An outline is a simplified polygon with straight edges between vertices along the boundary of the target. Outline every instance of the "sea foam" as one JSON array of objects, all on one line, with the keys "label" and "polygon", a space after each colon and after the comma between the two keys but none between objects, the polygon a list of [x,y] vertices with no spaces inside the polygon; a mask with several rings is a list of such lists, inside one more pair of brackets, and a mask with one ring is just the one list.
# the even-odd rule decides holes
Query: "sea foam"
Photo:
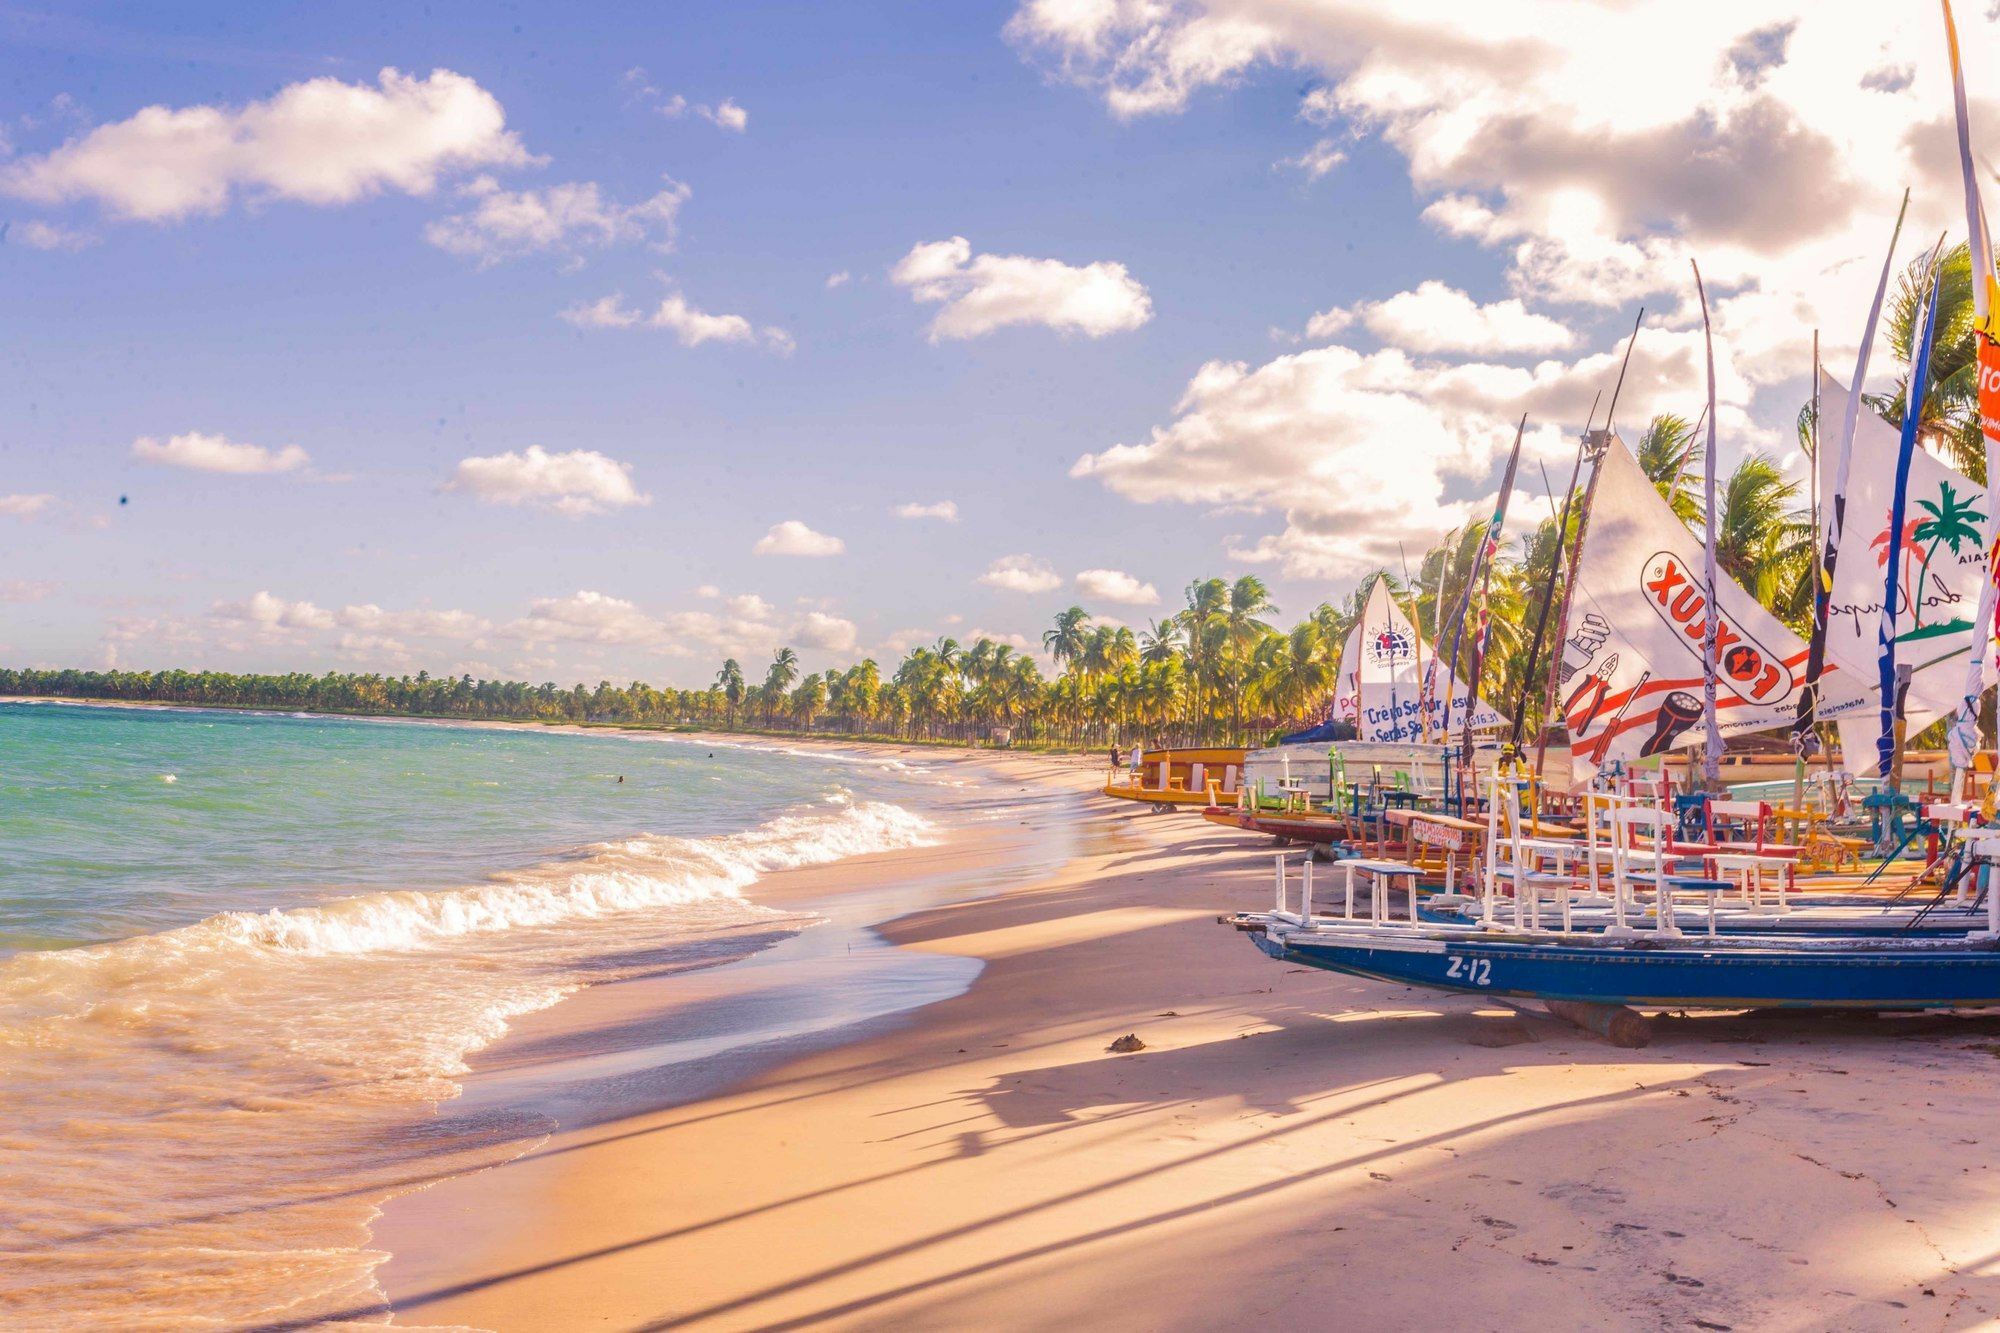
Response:
[{"label": "sea foam", "polygon": [[933,823],[892,803],[858,801],[775,818],[750,830],[704,838],[644,835],[593,844],[534,866],[459,888],[379,892],[266,912],[227,911],[180,928],[103,945],[19,954],[0,963],[0,1198],[0,1320],[86,1321],[101,1310],[107,1282],[132,1273],[119,1316],[145,1326],[230,1325],[366,1305],[379,1256],[364,1249],[367,1219],[379,1201],[443,1170],[463,1170],[524,1151],[546,1125],[436,1116],[473,1051],[499,1037],[512,1019],[549,1005],[584,984],[659,967],[723,962],[791,935],[811,922],[749,902],[743,893],[768,873],[935,842]]}]

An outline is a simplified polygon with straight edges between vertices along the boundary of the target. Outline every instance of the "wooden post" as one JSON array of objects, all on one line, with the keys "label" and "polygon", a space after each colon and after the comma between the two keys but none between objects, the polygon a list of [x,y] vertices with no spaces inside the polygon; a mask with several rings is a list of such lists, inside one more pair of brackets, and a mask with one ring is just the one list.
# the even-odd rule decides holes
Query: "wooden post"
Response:
[{"label": "wooden post", "polygon": [[1543,1003],[1550,1014],[1606,1039],[1615,1046],[1627,1049],[1638,1049],[1648,1046],[1652,1035],[1650,1020],[1626,1006],[1570,1001],[1550,1000]]}]

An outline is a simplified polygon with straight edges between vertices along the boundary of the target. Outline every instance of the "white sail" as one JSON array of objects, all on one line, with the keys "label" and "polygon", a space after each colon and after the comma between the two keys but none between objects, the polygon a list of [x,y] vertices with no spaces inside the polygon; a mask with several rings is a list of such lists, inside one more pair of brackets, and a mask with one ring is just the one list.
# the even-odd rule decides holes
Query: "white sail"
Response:
[{"label": "white sail", "polygon": [[[1583,781],[1608,762],[1633,760],[1703,743],[1703,643],[1708,611],[1702,572],[1703,543],[1678,519],[1621,440],[1614,439],[1604,455],[1573,594],[1569,638],[1561,647],[1559,706],[1569,729],[1574,780]],[[1807,645],[1725,575],[1716,582],[1721,611],[1717,627],[1717,725],[1724,738],[1788,725],[1795,710],[1807,660]],[[1835,666],[1822,678],[1823,698],[1833,706],[1859,710],[1853,675]]]},{"label": "white sail", "polygon": [[[1445,709],[1439,684],[1448,674],[1449,662],[1438,662],[1433,646],[1422,644],[1414,626],[1389,595],[1385,581],[1377,579],[1343,649],[1335,701],[1336,716],[1355,724],[1359,741],[1401,743],[1429,738],[1444,744]],[[1457,733],[1472,702],[1470,691],[1462,681],[1454,680],[1451,706],[1452,730]],[[1509,720],[1482,701],[1472,715],[1471,725],[1476,729],[1506,726]],[[1425,690],[1426,676],[1433,684]]]},{"label": "white sail", "polygon": [[[1920,448],[1912,456],[1903,533],[1894,541],[1888,529],[1900,435],[1865,406],[1858,420],[1849,475],[1842,543],[1829,604],[1826,656],[1855,682],[1875,678],[1888,559],[1895,559],[1901,569],[1897,642],[1899,661],[1915,667],[1904,710],[1911,735],[1953,711],[1962,699],[1986,565],[1991,518],[1984,488]],[[1818,717],[1838,723],[1846,766],[1857,771],[1872,768],[1880,728],[1878,699],[1849,690],[1823,700]],[[1822,371],[1820,390],[1821,420],[1838,420],[1847,407],[1848,391]],[[1831,495],[1834,460],[1823,451],[1819,463],[1822,495]]]}]

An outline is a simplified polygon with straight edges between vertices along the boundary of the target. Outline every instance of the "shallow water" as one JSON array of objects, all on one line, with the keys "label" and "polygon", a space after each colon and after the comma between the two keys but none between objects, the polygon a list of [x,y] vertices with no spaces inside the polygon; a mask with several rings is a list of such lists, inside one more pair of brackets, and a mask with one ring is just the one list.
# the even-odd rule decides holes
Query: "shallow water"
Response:
[{"label": "shallow water", "polygon": [[0,1319],[113,1327],[229,1327],[366,1305],[376,1296],[367,1227],[381,1199],[415,1184],[523,1151],[544,1127],[522,1110],[441,1114],[471,1053],[500,1036],[509,1021],[594,981],[725,963],[795,936],[814,920],[758,907],[745,891],[776,870],[931,842],[977,800],[924,767],[868,756],[693,743],[648,734],[574,734],[210,712],[0,704],[0,1033]]}]

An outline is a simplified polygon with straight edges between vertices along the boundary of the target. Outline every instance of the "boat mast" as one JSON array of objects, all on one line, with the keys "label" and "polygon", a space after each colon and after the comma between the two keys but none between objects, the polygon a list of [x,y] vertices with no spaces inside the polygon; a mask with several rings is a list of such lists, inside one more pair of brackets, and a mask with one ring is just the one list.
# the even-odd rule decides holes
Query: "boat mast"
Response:
[{"label": "boat mast", "polygon": [[1708,429],[1704,465],[1705,534],[1704,567],[1704,591],[1706,601],[1702,640],[1705,740],[1703,775],[1705,790],[1713,794],[1720,790],[1719,766],[1722,742],[1717,715],[1717,671],[1716,650],[1719,622],[1717,563],[1717,534],[1718,518],[1716,468],[1715,371],[1709,313],[1698,264],[1691,258],[1704,320]]},{"label": "boat mast", "polygon": [[[1577,533],[1571,546],[1562,586],[1561,610],[1557,618],[1556,643],[1566,642],[1578,565],[1595,499],[1604,451],[1610,446],[1616,405],[1646,309],[1641,306],[1628,342],[1607,415],[1607,423],[1601,434],[1594,437],[1588,419],[1583,439],[1592,463],[1592,474],[1579,511]],[[1551,652],[1544,699],[1544,726],[1539,740],[1535,767],[1538,773],[1543,769],[1549,725],[1556,712],[1556,702],[1560,684],[1561,650]]]},{"label": "boat mast", "polygon": [[[1503,477],[1494,515],[1485,535],[1478,603],[1478,616],[1468,674],[1468,699],[1462,724],[1462,744],[1466,774],[1472,777],[1472,727],[1477,710],[1490,622],[1489,593],[1492,567],[1496,563],[1500,539],[1511,494],[1514,487],[1527,418],[1525,412],[1517,428],[1517,435]],[[1449,689],[1456,690],[1455,672]]]},{"label": "boat mast", "polygon": [[[1949,0],[1941,0],[1952,78],[1957,138],[1965,197],[1971,269],[1979,414],[1986,467],[1988,537],[2000,529],[2000,517],[1993,514],[1993,486],[2000,477],[2000,342],[1996,342],[1993,306],[1995,267],[1992,239],[1983,210],[1970,144],[1969,120],[1957,35]],[[1989,542],[1989,561],[1974,623],[1973,643],[1961,705],[1948,734],[1953,773],[1952,800],[1962,798],[1965,774],[1971,768],[1978,749],[1978,715],[2000,620],[2000,604],[1996,604],[1996,587],[2000,585],[2000,564],[1995,563]],[[1995,899],[1996,929],[2000,929],[2000,895],[1989,892]]]},{"label": "boat mast", "polygon": [[1920,430],[1933,341],[1944,240],[1941,236],[1931,255],[1932,282],[1923,313],[1908,382],[1889,517],[1885,594],[1878,631],[1881,732],[1877,741],[1878,775],[1887,781],[1891,794],[1899,794],[1906,724],[1904,702],[1913,668],[1897,663],[1897,624],[1903,557],[1903,537],[1909,473]]},{"label": "boat mast", "polygon": [[[1813,335],[1811,413],[1806,441],[1809,457],[1809,504],[1814,542],[1811,554],[1811,587],[1817,589],[1820,583],[1820,551],[1819,540],[1821,519],[1819,482],[1820,444],[1820,380],[1819,331],[1815,329]],[[1799,811],[1804,809],[1804,782],[1808,762],[1803,754],[1795,754],[1795,772],[1792,808]]]},{"label": "boat mast", "polygon": [[1836,441],[1833,471],[1825,501],[1828,507],[1814,600],[1806,673],[1790,735],[1793,750],[1802,758],[1811,759],[1821,749],[1815,731],[1820,681],[1824,671],[1831,593],[1843,536],[1847,486],[1862,392],[1903,221],[1907,213],[1910,193],[1906,188],[1857,355],[1856,367]]},{"label": "boat mast", "polygon": [[[1530,654],[1522,678],[1522,687],[1507,752],[1518,756],[1521,751],[1522,734],[1533,684],[1550,612],[1556,595],[1557,579],[1561,566],[1570,509],[1580,475],[1587,443],[1587,437],[1579,442],[1572,473],[1556,518],[1555,547],[1551,554],[1549,574],[1531,642]],[[1539,747],[1534,775],[1539,779],[1541,774]],[[1551,720],[1544,716],[1541,731],[1546,732]],[[1543,473],[1546,487],[1546,469]]]},{"label": "boat mast", "polygon": [[1365,718],[1364,680],[1368,655],[1368,613],[1373,601],[1376,579],[1370,585],[1360,610],[1360,630],[1357,642],[1357,659],[1354,665],[1355,675],[1355,715],[1356,741],[1364,741],[1368,739],[1363,730]]}]

